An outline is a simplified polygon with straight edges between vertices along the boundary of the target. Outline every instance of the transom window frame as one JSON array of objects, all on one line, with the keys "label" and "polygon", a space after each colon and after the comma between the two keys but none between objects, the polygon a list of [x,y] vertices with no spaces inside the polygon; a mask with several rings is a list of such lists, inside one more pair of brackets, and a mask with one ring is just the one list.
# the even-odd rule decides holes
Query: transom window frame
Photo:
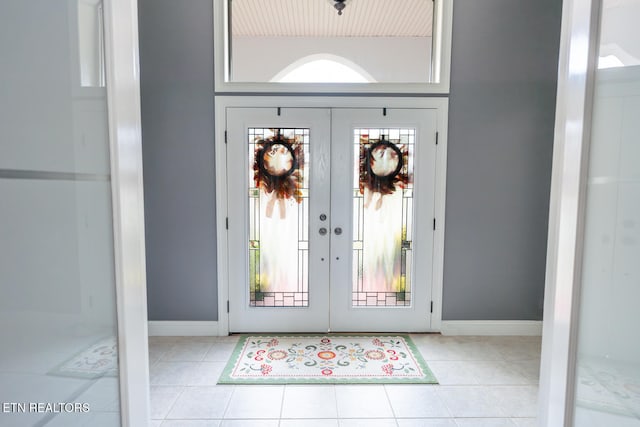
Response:
[{"label": "transom window frame", "polygon": [[221,94],[244,93],[312,93],[323,94],[346,93],[360,94],[364,93],[385,94],[399,94],[403,93],[420,94],[448,94],[450,85],[451,47],[453,0],[434,0],[433,42],[432,57],[432,74],[437,83],[381,83],[377,82],[365,83],[293,83],[271,82],[230,82],[230,67],[231,53],[229,49],[229,29],[228,20],[229,12],[227,0],[213,0],[214,36],[214,91]]}]

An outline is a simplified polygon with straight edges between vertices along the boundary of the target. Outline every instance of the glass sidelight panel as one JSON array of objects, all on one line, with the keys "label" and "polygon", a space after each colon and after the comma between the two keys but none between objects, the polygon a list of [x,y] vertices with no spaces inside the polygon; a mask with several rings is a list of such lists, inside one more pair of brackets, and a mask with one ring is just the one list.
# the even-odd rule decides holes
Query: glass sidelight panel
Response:
[{"label": "glass sidelight panel", "polygon": [[353,281],[352,306],[411,306],[411,277],[413,226],[413,171],[414,165],[415,129],[403,128],[363,128],[354,130],[353,139],[354,160],[353,169],[353,223]]},{"label": "glass sidelight panel", "polygon": [[249,171],[249,187],[248,191],[249,205],[249,282],[250,306],[275,307],[308,307],[309,237],[309,128],[249,128],[248,133]]},{"label": "glass sidelight panel", "polygon": [[112,205],[112,189],[109,146],[107,95],[102,74],[102,39],[101,2],[97,0],[47,1],[8,0],[0,2],[0,46],[2,86],[0,100],[0,326],[0,401],[3,405],[0,415],[0,426],[120,426],[120,393]]},{"label": "glass sidelight panel", "polygon": [[579,311],[577,334],[574,412],[573,426],[582,427],[611,426],[640,427],[640,344],[637,327],[640,322],[638,303],[640,297],[640,138],[640,31],[633,29],[640,13],[640,0],[617,1],[603,0],[601,7],[599,42],[599,64],[595,73],[593,105],[586,190],[586,197]]}]

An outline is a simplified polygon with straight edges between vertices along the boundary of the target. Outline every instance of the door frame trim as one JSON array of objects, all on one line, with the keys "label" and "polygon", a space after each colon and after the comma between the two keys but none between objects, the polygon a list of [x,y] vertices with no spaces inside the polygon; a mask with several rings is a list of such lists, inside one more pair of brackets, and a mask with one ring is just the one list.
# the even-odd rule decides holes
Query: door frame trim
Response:
[{"label": "door frame trim", "polygon": [[597,68],[602,0],[568,0],[563,3],[556,105],[549,215],[541,362],[538,404],[538,419],[541,426],[551,427],[573,425],[575,407],[577,344],[579,321],[582,264],[586,194],[591,136],[594,83]]},{"label": "door frame trim", "polygon": [[302,108],[418,108],[436,109],[436,123],[438,134],[438,148],[436,156],[436,174],[434,208],[437,226],[434,235],[432,286],[433,311],[431,315],[431,332],[440,332],[442,321],[442,306],[446,193],[446,179],[448,128],[448,107],[449,101],[447,97],[412,98],[408,97],[364,97],[310,96],[306,97],[296,96],[215,96],[215,169],[217,250],[218,334],[222,336],[229,334],[229,317],[227,311],[229,272],[228,242],[229,238],[226,226],[226,219],[228,215],[227,172],[225,139],[226,123],[226,109],[230,107],[258,108],[263,107]]},{"label": "door frame trim", "polygon": [[148,359],[148,336],[147,295],[144,220],[144,190],[143,185],[139,50],[137,2],[132,0],[106,0],[104,6],[105,57],[108,129],[110,160],[116,303],[118,335],[120,420],[123,427],[146,426],[150,418]]}]

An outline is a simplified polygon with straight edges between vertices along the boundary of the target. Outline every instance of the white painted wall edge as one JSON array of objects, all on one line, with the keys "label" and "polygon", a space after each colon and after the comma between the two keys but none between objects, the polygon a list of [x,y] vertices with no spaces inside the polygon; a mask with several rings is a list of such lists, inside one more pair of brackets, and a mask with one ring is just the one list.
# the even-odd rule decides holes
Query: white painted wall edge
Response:
[{"label": "white painted wall edge", "polygon": [[542,321],[497,320],[483,321],[469,321],[463,320],[461,321],[442,321],[441,326],[441,331],[442,335],[469,335],[492,336],[542,336]]},{"label": "white painted wall edge", "polygon": [[148,321],[148,332],[149,336],[219,336],[219,329],[217,321]]},{"label": "white painted wall edge", "polygon": [[142,167],[142,151],[138,22],[137,0],[109,0],[104,2],[105,63],[107,82],[107,95],[113,220],[115,273],[117,306],[119,361],[120,420],[122,427],[135,427],[148,425],[150,417],[147,311],[143,172]]}]

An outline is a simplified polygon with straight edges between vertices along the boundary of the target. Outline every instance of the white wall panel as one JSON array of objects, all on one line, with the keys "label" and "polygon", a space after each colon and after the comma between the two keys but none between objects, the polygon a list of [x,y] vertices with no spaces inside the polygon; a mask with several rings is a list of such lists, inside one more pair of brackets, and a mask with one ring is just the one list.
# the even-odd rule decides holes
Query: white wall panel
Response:
[{"label": "white wall panel", "polygon": [[233,58],[232,81],[259,82],[269,81],[284,68],[298,60],[310,55],[329,54],[343,57],[361,67],[378,82],[425,82],[429,77],[431,62],[431,37],[371,37],[363,38],[329,37],[318,38],[304,37],[235,37],[233,43]]}]

